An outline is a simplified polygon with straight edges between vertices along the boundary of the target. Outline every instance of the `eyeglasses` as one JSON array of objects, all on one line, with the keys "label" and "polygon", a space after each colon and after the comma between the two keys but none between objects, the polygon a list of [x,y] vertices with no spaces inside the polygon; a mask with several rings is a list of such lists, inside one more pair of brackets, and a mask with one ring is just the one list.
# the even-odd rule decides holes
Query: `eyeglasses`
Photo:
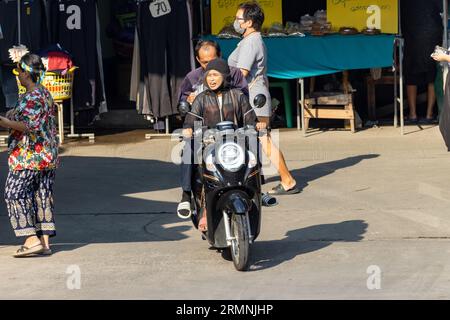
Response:
[{"label": "eyeglasses", "polygon": [[235,17],[236,20],[240,20],[245,21],[245,18],[241,17],[243,18],[239,17]]},{"label": "eyeglasses", "polygon": [[20,72],[32,72],[32,68],[27,66],[27,65],[24,66],[28,69],[24,69],[23,65],[19,62],[18,64],[17,62],[16,68],[13,69],[13,74],[17,76],[18,76]]}]

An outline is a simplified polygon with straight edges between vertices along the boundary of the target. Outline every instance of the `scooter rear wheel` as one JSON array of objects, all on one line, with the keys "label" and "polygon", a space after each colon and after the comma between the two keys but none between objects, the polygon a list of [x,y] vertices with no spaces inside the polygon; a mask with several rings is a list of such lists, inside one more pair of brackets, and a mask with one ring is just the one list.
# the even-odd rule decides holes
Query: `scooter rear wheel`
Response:
[{"label": "scooter rear wheel", "polygon": [[247,220],[245,215],[241,215],[233,214],[231,221],[231,233],[234,238],[236,238],[232,241],[232,245],[230,249],[233,261],[235,268],[239,271],[245,271],[248,269],[249,257],[249,236],[248,231]]}]

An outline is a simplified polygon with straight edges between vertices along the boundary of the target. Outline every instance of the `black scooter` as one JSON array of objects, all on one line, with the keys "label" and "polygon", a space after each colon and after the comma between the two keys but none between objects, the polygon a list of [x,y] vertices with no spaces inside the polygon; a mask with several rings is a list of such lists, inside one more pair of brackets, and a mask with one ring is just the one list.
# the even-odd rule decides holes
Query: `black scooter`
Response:
[{"label": "black scooter", "polygon": [[[261,224],[261,167],[259,159],[259,150],[258,133],[253,126],[246,125],[242,128],[237,128],[233,122],[220,122],[212,130],[205,127],[201,127],[193,133],[195,141],[200,141],[201,146],[197,155],[198,165],[194,171],[192,185],[193,197],[191,205],[192,213],[191,218],[195,227],[198,229],[200,219],[204,213],[207,219],[207,231],[203,233],[203,239],[208,240],[211,246],[226,254],[230,253],[236,269],[240,271],[248,270],[250,244],[256,240],[260,232]],[[186,102],[181,102],[178,108],[181,115],[190,114],[204,121],[204,119],[190,112],[190,105]],[[263,95],[258,95],[254,101],[255,108],[260,108],[265,105],[267,98]]]}]

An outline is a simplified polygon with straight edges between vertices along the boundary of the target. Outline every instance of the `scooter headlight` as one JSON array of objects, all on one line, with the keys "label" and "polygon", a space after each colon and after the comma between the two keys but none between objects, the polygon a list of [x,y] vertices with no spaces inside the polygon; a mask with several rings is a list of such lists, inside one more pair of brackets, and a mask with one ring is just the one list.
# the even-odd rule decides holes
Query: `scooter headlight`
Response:
[{"label": "scooter headlight", "polygon": [[245,154],[243,149],[236,143],[231,142],[223,145],[219,148],[218,153],[218,157],[219,163],[223,166],[225,170],[229,171],[234,172],[238,171],[244,163],[245,159]]}]

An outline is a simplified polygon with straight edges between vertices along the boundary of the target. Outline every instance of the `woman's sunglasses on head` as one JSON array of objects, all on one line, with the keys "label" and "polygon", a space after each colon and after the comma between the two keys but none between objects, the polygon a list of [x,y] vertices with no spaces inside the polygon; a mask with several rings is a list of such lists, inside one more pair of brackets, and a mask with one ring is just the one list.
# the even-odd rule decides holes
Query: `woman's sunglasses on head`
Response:
[{"label": "woman's sunglasses on head", "polygon": [[29,67],[23,63],[17,63],[16,68],[13,69],[13,74],[17,76],[18,76],[20,72],[31,72],[33,68]]}]

